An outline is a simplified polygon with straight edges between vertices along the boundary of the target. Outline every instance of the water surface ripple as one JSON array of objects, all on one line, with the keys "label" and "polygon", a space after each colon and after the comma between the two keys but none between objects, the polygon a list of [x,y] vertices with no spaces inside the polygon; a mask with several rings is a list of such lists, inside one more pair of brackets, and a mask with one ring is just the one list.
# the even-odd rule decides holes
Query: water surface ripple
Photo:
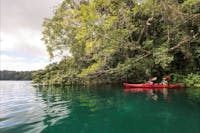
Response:
[{"label": "water surface ripple", "polygon": [[43,87],[35,86],[29,81],[0,81],[0,133],[21,133],[25,132],[32,133],[56,133],[54,132],[65,133],[67,132],[72,133],[125,133],[144,133],[148,132],[161,133],[200,133],[200,89],[191,88],[168,91],[164,90],[160,91],[144,92],[124,92],[123,87],[106,86],[102,87]]}]

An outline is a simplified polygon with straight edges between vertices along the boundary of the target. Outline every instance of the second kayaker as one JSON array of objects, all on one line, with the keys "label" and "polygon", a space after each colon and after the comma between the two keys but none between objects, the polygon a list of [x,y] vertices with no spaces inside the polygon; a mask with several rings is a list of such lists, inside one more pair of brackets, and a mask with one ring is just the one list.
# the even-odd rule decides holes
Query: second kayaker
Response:
[{"label": "second kayaker", "polygon": [[161,82],[161,84],[166,85],[168,85],[168,80],[170,79],[170,75],[165,75],[167,76],[164,76]]}]

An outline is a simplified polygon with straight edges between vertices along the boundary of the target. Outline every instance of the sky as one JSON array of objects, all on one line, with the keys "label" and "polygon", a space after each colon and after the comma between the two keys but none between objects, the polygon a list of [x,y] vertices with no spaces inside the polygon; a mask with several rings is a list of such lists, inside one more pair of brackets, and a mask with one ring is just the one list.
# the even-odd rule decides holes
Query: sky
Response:
[{"label": "sky", "polygon": [[49,57],[46,51],[46,47],[42,40],[41,42],[43,26],[42,25],[44,18],[52,18],[54,10],[58,7],[62,0],[0,0],[0,70],[6,70],[25,71],[36,70],[44,68],[48,64],[50,63]]}]

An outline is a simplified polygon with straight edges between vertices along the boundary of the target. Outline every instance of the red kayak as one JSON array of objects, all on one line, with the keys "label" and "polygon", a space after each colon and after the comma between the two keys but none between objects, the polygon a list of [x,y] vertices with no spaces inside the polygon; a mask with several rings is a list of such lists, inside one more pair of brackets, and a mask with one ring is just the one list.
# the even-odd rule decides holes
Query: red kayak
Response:
[{"label": "red kayak", "polygon": [[182,88],[186,86],[183,84],[171,84],[167,85],[161,84],[148,84],[150,83],[142,84],[134,84],[124,83],[124,87],[125,85],[126,89],[133,88],[150,88],[148,89],[157,88],[166,88],[170,89],[175,88]]}]

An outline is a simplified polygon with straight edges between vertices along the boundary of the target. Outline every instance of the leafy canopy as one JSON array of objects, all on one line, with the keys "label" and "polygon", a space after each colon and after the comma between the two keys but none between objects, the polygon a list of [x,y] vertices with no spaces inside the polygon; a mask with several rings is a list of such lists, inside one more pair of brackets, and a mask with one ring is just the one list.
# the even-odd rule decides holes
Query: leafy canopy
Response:
[{"label": "leafy canopy", "polygon": [[[175,73],[186,74],[192,72],[196,72],[200,70],[199,66],[199,55],[200,9],[200,2],[197,0],[142,0],[81,0],[77,1],[71,0],[64,0],[62,4],[56,10],[53,18],[45,19],[43,24],[44,30],[42,39],[45,43],[51,59],[56,56],[63,56],[63,59],[60,63],[55,64],[51,64],[43,70],[36,72],[35,79],[41,79],[41,82],[52,84],[63,83],[67,84],[78,83],[86,83],[90,82],[99,83],[108,83],[128,81],[141,82],[151,76],[161,76],[167,73]],[[70,57],[62,55],[68,50],[72,53]]]}]

